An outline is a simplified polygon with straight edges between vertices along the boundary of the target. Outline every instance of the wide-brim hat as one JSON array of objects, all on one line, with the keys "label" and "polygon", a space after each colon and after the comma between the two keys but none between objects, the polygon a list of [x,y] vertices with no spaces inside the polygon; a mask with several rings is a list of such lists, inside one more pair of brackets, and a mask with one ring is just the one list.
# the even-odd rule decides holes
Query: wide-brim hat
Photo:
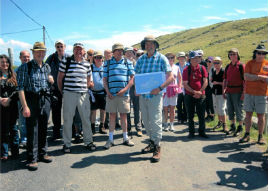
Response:
[{"label": "wide-brim hat", "polygon": [[45,44],[42,42],[35,42],[32,49],[30,50],[34,51],[43,50],[45,51],[46,49]]},{"label": "wide-brim hat", "polygon": [[186,56],[185,52],[178,52],[176,56],[177,58],[180,57],[186,57]]},{"label": "wide-brim hat", "polygon": [[116,50],[124,50],[124,46],[120,43],[115,43],[112,47],[112,52],[114,52]]},{"label": "wide-brim hat", "polygon": [[101,56],[103,57],[102,51],[95,51],[93,55],[94,57]]},{"label": "wide-brim hat", "polygon": [[221,57],[217,56],[215,58],[214,56],[213,62],[218,62],[222,63],[222,61]]},{"label": "wide-brim hat", "polygon": [[150,41],[155,43],[156,45],[156,49],[160,48],[159,47],[159,44],[155,38],[154,36],[150,35],[146,36],[145,36],[143,40],[141,42],[141,46],[142,50],[145,50],[145,45],[146,41]]},{"label": "wide-brim hat", "polygon": [[170,55],[174,57],[175,57],[175,54],[171,52],[169,52],[164,55],[167,57]]},{"label": "wide-brim hat", "polygon": [[255,51],[263,52],[268,53],[268,49],[267,51],[265,47],[263,44],[259,44],[256,48]]}]

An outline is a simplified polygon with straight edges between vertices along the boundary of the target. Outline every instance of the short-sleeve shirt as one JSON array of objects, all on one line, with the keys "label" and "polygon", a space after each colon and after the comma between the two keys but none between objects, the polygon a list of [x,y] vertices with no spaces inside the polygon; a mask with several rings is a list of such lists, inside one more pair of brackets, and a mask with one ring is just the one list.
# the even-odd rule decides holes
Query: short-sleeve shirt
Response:
[{"label": "short-sleeve shirt", "polygon": [[[259,96],[268,96],[268,85],[267,83],[260,80],[254,81],[247,81],[246,79],[245,84],[245,93],[247,94]],[[264,67],[268,67],[268,61],[266,60],[265,60],[262,62],[256,62],[256,60],[249,60],[251,61],[247,62],[245,69],[245,73],[257,75],[264,75],[268,76],[268,72],[264,71],[263,69]]]},{"label": "short-sleeve shirt", "polygon": [[[223,82],[224,69],[223,71],[222,67],[217,75],[216,73],[216,69],[210,70],[212,71],[211,82],[211,83],[216,82]],[[213,85],[212,88],[212,93],[215,95],[222,95],[222,85],[216,84],[218,85]]]},{"label": "short-sleeve shirt", "polygon": [[[189,86],[194,90],[199,92],[202,87],[203,82],[203,78],[207,78],[208,76],[207,70],[206,70],[205,66],[198,64],[198,65],[194,67],[191,65],[188,66],[184,69],[183,74],[183,81],[188,81],[189,83],[189,79],[191,80],[190,81]],[[192,67],[191,68],[190,78],[189,78],[188,74],[188,67]],[[190,92],[185,89],[185,93],[189,95],[193,95],[194,94]],[[205,91],[202,91],[203,96],[205,93]],[[202,71],[200,70],[200,66],[202,67]],[[202,76],[202,72],[203,70],[203,74]]]},{"label": "short-sleeve shirt", "polygon": [[[159,52],[155,51],[155,53],[149,58],[147,53],[142,55],[137,61],[135,68],[136,75],[137,74],[149,73],[156,72],[172,72],[171,67],[167,58]],[[147,99],[154,97],[154,95],[148,94],[144,94],[142,96],[145,98],[149,98]]]},{"label": "short-sleeve shirt", "polygon": [[64,83],[63,86],[63,90],[68,91],[76,92],[80,92],[83,93],[88,91],[87,82],[87,78],[92,74],[91,70],[90,63],[84,60],[81,62],[76,62],[75,60],[71,59],[67,59],[70,63],[68,70],[66,72],[66,63],[68,62],[61,62],[59,69],[59,71],[65,73]]},{"label": "short-sleeve shirt", "polygon": [[[135,74],[132,62],[129,60],[123,58],[119,61],[117,62],[113,56],[112,59],[104,62],[104,78],[105,76],[108,80],[107,79],[108,84],[108,88],[111,94],[114,96],[122,89],[126,87],[129,81],[130,76]],[[124,96],[129,96],[129,90],[125,92]],[[107,72],[108,65],[109,63],[109,69]]]},{"label": "short-sleeve shirt", "polygon": [[241,76],[241,74],[239,70],[239,64],[242,64],[243,68],[243,72],[245,69],[245,65],[239,62],[238,62],[234,65],[230,63],[226,72],[226,75],[224,72],[224,78],[227,84],[226,94],[227,93],[242,93],[243,91],[243,86],[244,82]]},{"label": "short-sleeve shirt", "polygon": [[[50,66],[47,64],[43,62],[41,67],[39,67],[39,66],[35,60],[31,60],[29,63],[25,63],[20,66],[17,71],[17,84],[18,82],[17,90],[19,91],[23,90],[27,92],[38,93],[42,91],[47,91],[50,87],[50,85],[48,81],[48,75],[50,75],[51,71]],[[31,66],[31,71],[28,71],[28,66]]]},{"label": "short-sleeve shirt", "polygon": [[92,89],[93,93],[100,94],[105,94],[104,90],[103,79],[103,75],[104,69],[102,64],[100,67],[96,67],[96,65],[94,64],[92,64],[92,75],[94,86]]}]

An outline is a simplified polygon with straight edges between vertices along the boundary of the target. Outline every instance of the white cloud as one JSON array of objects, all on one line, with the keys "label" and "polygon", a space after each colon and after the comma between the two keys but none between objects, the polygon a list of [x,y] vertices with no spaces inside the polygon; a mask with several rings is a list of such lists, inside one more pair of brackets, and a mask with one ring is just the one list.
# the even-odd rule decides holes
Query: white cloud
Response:
[{"label": "white cloud", "polygon": [[238,16],[238,14],[236,13],[227,13],[224,15],[229,16]]},{"label": "white cloud", "polygon": [[242,14],[246,14],[246,11],[238,9],[234,9],[237,13]]},{"label": "white cloud", "polygon": [[250,9],[250,11],[257,12],[268,12],[268,8],[264,7],[265,8],[260,8]]},{"label": "white cloud", "polygon": [[226,18],[215,16],[206,16],[205,15],[204,20],[208,21],[209,20],[228,20]]}]

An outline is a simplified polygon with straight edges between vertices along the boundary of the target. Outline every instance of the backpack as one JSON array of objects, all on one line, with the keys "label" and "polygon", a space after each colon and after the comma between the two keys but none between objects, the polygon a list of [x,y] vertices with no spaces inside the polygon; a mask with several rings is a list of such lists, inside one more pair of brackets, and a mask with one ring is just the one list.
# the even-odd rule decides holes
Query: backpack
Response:
[{"label": "backpack", "polygon": [[[188,69],[187,67],[188,71],[188,84],[190,87],[190,81],[191,69],[191,65],[188,65]],[[202,76],[201,86],[203,86],[203,82],[204,74],[203,68],[201,64],[199,64],[200,69]]]},{"label": "backpack", "polygon": [[[240,75],[242,80],[244,81],[244,76],[243,65],[240,63],[238,64],[239,68]],[[227,79],[227,72],[230,64],[228,64],[225,69],[225,79]]]}]

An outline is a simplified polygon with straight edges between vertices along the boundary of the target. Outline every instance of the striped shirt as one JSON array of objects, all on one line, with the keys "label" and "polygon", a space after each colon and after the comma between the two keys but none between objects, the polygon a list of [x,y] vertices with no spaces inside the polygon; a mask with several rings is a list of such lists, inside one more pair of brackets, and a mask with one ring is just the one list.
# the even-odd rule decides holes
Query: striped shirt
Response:
[{"label": "striped shirt", "polygon": [[[147,53],[142,55],[137,61],[135,68],[135,73],[138,74],[148,73],[157,72],[171,72],[171,67],[167,58],[159,52],[155,51],[154,55],[149,58]],[[150,98],[154,97],[154,95],[148,94],[143,94],[142,96],[145,98]]]},{"label": "striped shirt", "polygon": [[[104,77],[106,77],[107,78],[108,86],[110,93],[114,96],[122,89],[126,87],[129,81],[129,77],[132,75],[134,75],[134,70],[132,62],[128,60],[123,58],[118,62],[116,61],[114,57],[112,57],[112,59],[104,62]],[[129,90],[123,95],[125,96],[129,96]],[[107,71],[107,65],[109,62],[109,71]]]},{"label": "striped shirt", "polygon": [[59,71],[65,73],[63,88],[63,90],[67,91],[78,92],[86,92],[88,91],[87,82],[87,77],[91,76],[92,72],[91,71],[90,63],[84,60],[81,62],[76,62],[72,59],[67,58],[69,59],[67,59],[70,63],[69,67],[66,72],[66,63],[68,62],[61,62],[60,64]]},{"label": "striped shirt", "polygon": [[[47,91],[50,87],[50,85],[48,81],[48,76],[51,72],[50,67],[49,65],[43,62],[41,67],[33,60],[32,59],[29,63],[25,63],[20,66],[19,67],[17,71],[17,84],[18,82],[17,90],[19,91],[23,90],[27,92],[38,93],[42,91]],[[30,73],[28,71],[28,65],[31,66]]]}]

